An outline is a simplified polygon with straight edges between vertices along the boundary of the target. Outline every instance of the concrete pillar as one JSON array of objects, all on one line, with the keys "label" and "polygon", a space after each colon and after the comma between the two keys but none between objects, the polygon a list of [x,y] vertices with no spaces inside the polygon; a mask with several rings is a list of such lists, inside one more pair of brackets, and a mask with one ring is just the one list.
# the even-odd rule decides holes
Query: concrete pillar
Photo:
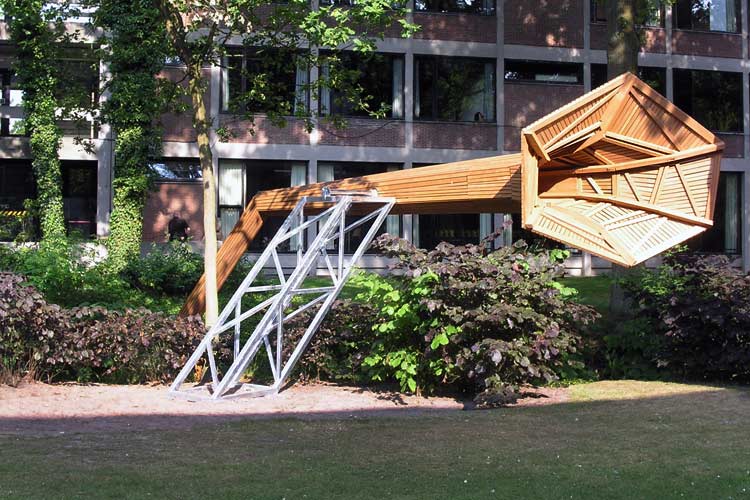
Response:
[{"label": "concrete pillar", "polygon": [[[109,224],[113,201],[112,185],[114,169],[114,134],[111,126],[107,123],[101,123],[99,131],[100,143],[96,153],[97,159],[97,188],[96,211],[96,235],[103,238],[109,234]],[[99,71],[101,84],[103,85],[112,77],[107,63],[100,62]],[[107,89],[100,94],[99,103],[100,108],[106,103],[111,94]]]},{"label": "concrete pillar", "polygon": [[504,4],[504,0],[497,0],[496,3],[496,88],[496,103],[497,143],[497,150],[504,153],[504,128],[505,124],[504,101]]},{"label": "concrete pillar", "polygon": [[665,8],[665,19],[666,53],[666,96],[670,101],[674,100],[673,63],[672,58],[673,45],[672,43],[673,37],[673,13],[672,6],[666,3]]},{"label": "concrete pillar", "polygon": [[588,92],[592,89],[591,74],[591,48],[590,44],[591,12],[591,0],[583,0],[583,21],[584,19],[583,34],[584,47],[583,54],[583,63],[584,91]]}]

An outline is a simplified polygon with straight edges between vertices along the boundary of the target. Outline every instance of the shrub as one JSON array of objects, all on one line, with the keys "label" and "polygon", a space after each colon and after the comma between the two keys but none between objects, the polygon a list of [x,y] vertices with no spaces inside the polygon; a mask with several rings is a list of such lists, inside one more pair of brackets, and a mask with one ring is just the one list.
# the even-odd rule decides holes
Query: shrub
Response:
[{"label": "shrub", "polygon": [[563,252],[556,250],[531,252],[523,241],[486,255],[481,245],[454,246],[444,243],[432,251],[419,250],[405,241],[386,236],[376,241],[375,247],[388,256],[396,258],[395,276],[385,278],[372,274],[361,274],[352,280],[362,291],[357,297],[358,310],[349,302],[340,302],[329,316],[303,361],[302,372],[308,374],[323,365],[323,373],[338,378],[343,374],[355,380],[396,381],[404,392],[428,393],[439,387],[450,387],[471,392],[481,404],[496,404],[514,400],[520,385],[550,381],[581,367],[575,359],[581,326],[593,320],[596,314],[592,309],[571,301],[574,291],[563,287],[554,279],[562,274]]},{"label": "shrub", "polygon": [[0,275],[0,361],[5,371],[20,372],[35,366],[36,376],[51,379],[91,380],[134,383],[171,380],[203,337],[205,330],[199,317],[182,318],[140,309],[112,311],[99,307],[88,307],[65,309],[57,305],[47,303],[39,292],[16,275],[5,273]]},{"label": "shrub", "polygon": [[126,280],[137,289],[154,294],[183,295],[189,293],[203,272],[203,258],[192,250],[189,244],[185,242],[172,241],[163,250],[154,245],[146,256],[131,260],[122,273]]},{"label": "shrub", "polygon": [[697,379],[734,380],[746,382],[750,380],[750,277],[733,267],[726,256],[703,256],[684,253],[676,253],[666,257],[664,264],[655,272],[645,271],[624,282],[623,286],[638,306],[637,316],[647,330],[646,334],[658,338],[650,352],[648,361],[672,375]]},{"label": "shrub", "polygon": [[[335,301],[331,311],[314,336],[299,361],[296,376],[303,381],[322,380],[341,381],[355,383],[367,382],[368,380],[362,370],[362,364],[372,342],[372,328],[371,319],[375,314],[375,309],[369,304],[348,299]],[[287,329],[289,335],[283,348],[283,357],[287,360],[301,338],[313,315],[303,315],[291,321]]]},{"label": "shrub", "polygon": [[37,246],[13,249],[0,246],[0,268],[23,275],[29,283],[34,285],[48,301],[65,307],[86,306],[99,306],[117,310],[142,307],[152,310],[176,313],[188,291],[200,275],[201,269],[200,257],[184,245],[174,245],[163,251],[154,251],[142,259],[135,261],[129,273],[115,273],[106,261],[100,263],[95,247],[83,244],[75,239],[40,242]]}]

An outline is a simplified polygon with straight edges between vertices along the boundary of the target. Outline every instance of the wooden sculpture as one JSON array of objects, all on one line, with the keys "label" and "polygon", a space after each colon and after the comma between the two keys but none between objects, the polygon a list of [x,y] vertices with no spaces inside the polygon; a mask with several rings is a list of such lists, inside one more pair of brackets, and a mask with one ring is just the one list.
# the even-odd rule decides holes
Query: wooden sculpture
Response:
[{"label": "wooden sculpture", "polygon": [[[337,189],[365,190],[376,189],[380,196],[397,198],[392,214],[519,212],[520,207],[524,228],[624,266],[633,266],[711,227],[723,142],[634,75],[624,74],[522,129],[521,153],[478,159],[262,192],[253,198],[220,249],[217,258],[217,280],[220,288],[257,234],[266,217],[287,214],[302,196],[318,196],[325,185]],[[195,314],[204,311],[204,280],[202,276],[183,307],[182,314]]]}]

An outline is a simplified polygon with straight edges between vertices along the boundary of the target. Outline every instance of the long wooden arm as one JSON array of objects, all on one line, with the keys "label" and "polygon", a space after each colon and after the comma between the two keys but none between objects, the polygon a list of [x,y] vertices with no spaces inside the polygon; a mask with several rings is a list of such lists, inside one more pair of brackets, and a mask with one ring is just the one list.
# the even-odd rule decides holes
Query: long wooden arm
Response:
[{"label": "long wooden arm", "polygon": [[[261,192],[251,199],[237,224],[222,244],[217,256],[217,282],[220,289],[262,227],[264,219],[270,216],[286,215],[303,196],[320,196],[323,187],[362,191],[376,189],[380,196],[396,198],[397,202],[391,213],[442,213],[517,212],[520,205],[520,154],[508,155],[397,171],[295,187]],[[185,315],[201,313],[205,307],[205,276],[201,276],[180,312]]]}]

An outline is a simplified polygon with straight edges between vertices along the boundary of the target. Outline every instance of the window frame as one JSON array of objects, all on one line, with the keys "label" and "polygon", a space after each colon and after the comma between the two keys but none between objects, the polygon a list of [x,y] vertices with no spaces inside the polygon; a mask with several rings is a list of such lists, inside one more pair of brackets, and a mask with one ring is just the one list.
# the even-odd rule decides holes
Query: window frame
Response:
[{"label": "window frame", "polygon": [[[710,28],[710,20],[708,29],[694,27],[694,16],[691,14],[690,21],[690,27],[680,27],[679,25],[681,21],[677,5],[681,0],[677,0],[672,7],[672,26],[674,30],[701,33],[728,34],[733,35],[741,35],[742,31],[743,23],[740,0],[724,0],[727,1],[733,1],[735,4],[735,20],[736,26],[735,31],[714,30]],[[692,2],[695,0],[682,0]]]},{"label": "window frame", "polygon": [[[476,11],[456,10],[439,10],[435,8],[420,8],[418,0],[414,2],[414,13],[440,14],[457,15],[463,14],[467,15],[489,17],[493,17],[497,15],[497,0],[491,0],[491,6],[489,7],[484,6],[480,9]],[[446,0],[451,3],[457,4],[459,0]],[[485,4],[485,1],[481,2]]]},{"label": "window frame", "polygon": [[[458,56],[449,56],[420,54],[414,56],[413,67],[414,82],[412,95],[414,114],[414,121],[427,122],[456,123],[477,123],[477,120],[448,120],[440,117],[438,80],[440,79],[439,64],[441,60],[456,61],[456,60],[471,61],[481,65],[493,64],[492,77],[492,86],[493,118],[490,120],[485,117],[481,123],[494,124],[498,124],[497,95],[498,91],[497,72],[497,58],[491,58],[472,57]],[[423,106],[421,102],[420,80],[418,64],[427,61],[431,62],[433,74],[433,80],[430,86],[431,99],[430,106],[431,109],[429,118],[418,116],[416,110],[420,108],[420,115]]]},{"label": "window frame", "polygon": [[[371,54],[372,57],[381,56],[388,58],[391,71],[389,81],[392,89],[395,72],[394,59],[401,59],[401,73],[400,78],[401,86],[400,90],[401,100],[401,108],[399,111],[398,116],[394,116],[393,102],[396,98],[391,89],[390,109],[388,115],[383,118],[383,120],[396,121],[401,121],[405,119],[405,106],[404,97],[405,93],[406,61],[406,53],[379,51]],[[333,103],[338,91],[321,85],[319,89],[317,103],[318,107],[317,112],[319,116],[337,116],[350,119],[375,119],[362,111],[363,114],[334,111],[334,107]],[[345,57],[360,57],[357,53],[350,51],[343,52]],[[331,109],[325,110],[323,106],[326,100],[331,104]],[[329,93],[328,98],[324,99],[323,92]],[[325,71],[325,64],[320,69],[321,73]],[[361,60],[356,64],[364,64]]]},{"label": "window frame", "polygon": [[[240,73],[241,85],[240,95],[247,93],[248,63],[251,59],[260,60],[260,57],[252,57],[253,53],[263,49],[262,47],[241,47],[231,47],[227,53],[222,57],[221,64],[220,109],[220,114],[229,115],[240,115],[267,116],[270,114],[265,111],[254,111],[251,109],[232,109],[230,85],[231,80],[230,73],[231,69],[227,58],[234,57],[241,57],[241,64]],[[292,110],[292,114],[286,115],[281,115],[287,118],[295,118],[294,109],[297,99],[298,92],[296,80],[296,75],[300,71],[298,63],[295,67],[295,80],[293,84],[294,90],[291,103]],[[302,104],[306,110],[310,110],[310,88],[304,88],[304,96]],[[310,79],[310,68],[305,69],[305,79],[306,85],[309,85]]]}]

